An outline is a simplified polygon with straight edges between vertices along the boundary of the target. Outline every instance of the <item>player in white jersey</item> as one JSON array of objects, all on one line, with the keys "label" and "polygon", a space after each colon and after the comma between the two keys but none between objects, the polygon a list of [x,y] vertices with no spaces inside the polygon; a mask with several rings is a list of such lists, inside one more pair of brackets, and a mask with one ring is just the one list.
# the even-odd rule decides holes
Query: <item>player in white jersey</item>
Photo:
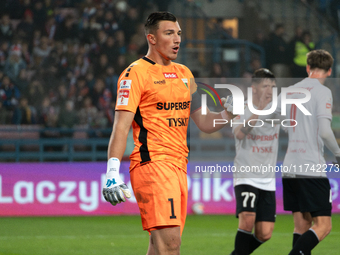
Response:
[{"label": "player in white jersey", "polygon": [[[243,255],[250,254],[264,242],[270,239],[274,226],[276,210],[275,189],[275,172],[264,172],[263,170],[269,166],[275,167],[276,163],[278,147],[279,125],[274,125],[267,123],[258,120],[258,116],[251,113],[247,107],[244,115],[236,117],[233,122],[233,132],[235,137],[236,147],[236,156],[234,162],[237,171],[234,174],[234,186],[237,206],[236,211],[236,215],[239,219],[238,231],[235,238],[235,249],[231,254]],[[272,98],[272,89],[276,86],[275,77],[272,72],[267,69],[262,68],[255,71],[252,80],[252,92],[253,96],[252,101],[254,108],[261,110],[265,108]],[[254,228],[254,234],[251,233]]]},{"label": "player in white jersey", "polygon": [[[288,211],[292,211],[294,219],[293,248],[289,254],[302,254],[306,255],[311,254],[311,250],[331,232],[331,212],[332,206],[330,184],[325,172],[323,171],[326,162],[322,152],[325,144],[335,156],[338,162],[340,162],[340,150],[331,128],[333,98],[330,89],[324,85],[326,78],[331,75],[331,67],[333,63],[333,58],[327,51],[321,50],[315,50],[307,53],[307,66],[306,70],[309,77],[288,88],[302,88],[306,89],[310,92],[311,96],[310,100],[302,105],[312,115],[306,115],[294,104],[287,105],[287,114],[291,120],[297,126],[288,128],[289,141],[286,155],[283,164],[286,169],[290,169],[289,173],[283,172],[283,187],[284,209]],[[297,99],[305,97],[305,93],[287,93],[287,99]],[[282,98],[279,96],[277,115],[281,110],[281,102]]]}]

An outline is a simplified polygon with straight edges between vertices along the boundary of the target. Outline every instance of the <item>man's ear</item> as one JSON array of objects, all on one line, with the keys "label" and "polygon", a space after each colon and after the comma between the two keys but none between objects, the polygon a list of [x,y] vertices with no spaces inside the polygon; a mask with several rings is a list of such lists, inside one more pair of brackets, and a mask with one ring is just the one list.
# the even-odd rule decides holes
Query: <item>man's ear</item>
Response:
[{"label": "man's ear", "polygon": [[152,34],[148,34],[147,37],[148,42],[152,45],[155,45],[156,43],[156,39],[154,35]]},{"label": "man's ear", "polygon": [[306,67],[306,71],[309,77],[310,70],[310,66],[308,64]]},{"label": "man's ear", "polygon": [[327,73],[327,76],[331,76],[332,72],[332,68],[330,68]]}]

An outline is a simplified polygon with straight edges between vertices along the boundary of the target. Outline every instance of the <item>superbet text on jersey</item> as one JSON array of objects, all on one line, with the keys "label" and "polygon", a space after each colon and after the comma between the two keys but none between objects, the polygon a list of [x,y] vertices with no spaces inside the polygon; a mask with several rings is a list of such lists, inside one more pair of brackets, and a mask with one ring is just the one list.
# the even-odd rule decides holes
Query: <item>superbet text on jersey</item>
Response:
[{"label": "superbet text on jersey", "polygon": [[191,106],[190,80],[193,76],[189,69],[183,65],[178,64],[173,62],[167,66],[160,65],[145,57],[143,57],[130,65],[121,75],[118,82],[118,94],[116,110],[125,110],[135,113],[133,124],[133,138],[136,145],[130,157],[131,161],[131,169],[138,164],[151,161],[164,160],[170,161],[183,169],[186,169],[188,150],[186,142],[186,138]]},{"label": "superbet text on jersey", "polygon": [[[244,139],[240,140],[235,137],[236,156],[234,162],[236,169],[234,176],[234,186],[243,184],[250,185],[257,188],[270,191],[275,191],[275,171],[269,171],[267,172],[261,171],[261,167],[277,166],[276,165],[278,150],[278,142],[280,125],[278,124],[265,123],[259,128],[254,128],[249,132]],[[243,120],[249,119],[252,115],[247,106],[244,115],[240,115],[234,119],[239,124],[233,125],[233,132],[235,132],[236,127],[241,124]],[[243,166],[251,166],[253,167],[258,166],[261,172],[255,172],[241,171]]]}]

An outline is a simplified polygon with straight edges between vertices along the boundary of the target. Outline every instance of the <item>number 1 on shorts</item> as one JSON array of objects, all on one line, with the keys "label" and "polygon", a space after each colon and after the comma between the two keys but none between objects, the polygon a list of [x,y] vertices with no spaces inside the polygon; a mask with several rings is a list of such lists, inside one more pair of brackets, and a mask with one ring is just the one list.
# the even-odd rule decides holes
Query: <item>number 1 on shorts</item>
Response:
[{"label": "number 1 on shorts", "polygon": [[171,205],[171,214],[170,219],[174,219],[178,218],[174,215],[174,211],[173,198],[169,198],[168,201],[170,201]]}]

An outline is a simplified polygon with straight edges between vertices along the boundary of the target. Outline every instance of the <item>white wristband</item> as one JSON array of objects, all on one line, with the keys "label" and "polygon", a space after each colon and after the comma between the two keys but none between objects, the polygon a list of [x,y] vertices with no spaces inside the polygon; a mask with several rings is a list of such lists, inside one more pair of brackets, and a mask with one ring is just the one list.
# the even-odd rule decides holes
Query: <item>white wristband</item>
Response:
[{"label": "white wristband", "polygon": [[120,164],[120,160],[117,158],[113,157],[109,159],[107,163],[107,175],[109,174],[111,175],[115,174],[119,174]]},{"label": "white wristband", "polygon": [[227,112],[225,111],[227,110],[223,110],[221,113],[222,118],[226,120],[230,120],[230,119]]}]

